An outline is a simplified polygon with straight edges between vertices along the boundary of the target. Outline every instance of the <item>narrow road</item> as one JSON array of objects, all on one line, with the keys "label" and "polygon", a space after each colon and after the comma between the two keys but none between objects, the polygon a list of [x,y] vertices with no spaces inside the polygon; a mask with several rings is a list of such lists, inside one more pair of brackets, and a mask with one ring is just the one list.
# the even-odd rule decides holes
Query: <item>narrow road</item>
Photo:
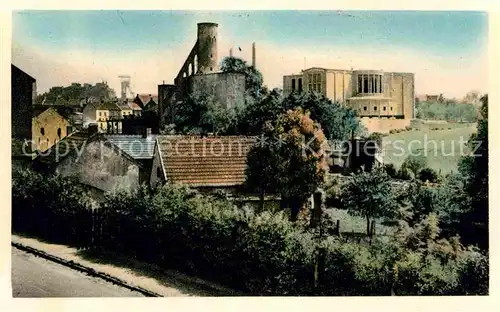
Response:
[{"label": "narrow road", "polygon": [[13,297],[121,297],[142,297],[140,293],[129,290],[110,283],[98,278],[92,277],[59,264],[36,256],[12,247],[12,283]]}]

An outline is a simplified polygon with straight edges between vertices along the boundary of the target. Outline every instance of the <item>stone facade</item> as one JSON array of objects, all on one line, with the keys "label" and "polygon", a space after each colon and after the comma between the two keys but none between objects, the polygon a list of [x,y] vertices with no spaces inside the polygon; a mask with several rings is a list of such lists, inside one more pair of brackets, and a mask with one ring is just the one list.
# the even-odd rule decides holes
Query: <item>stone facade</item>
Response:
[{"label": "stone facade", "polygon": [[33,147],[39,151],[44,152],[55,144],[60,140],[66,137],[71,131],[71,123],[57,112],[54,108],[48,108],[37,116],[34,117],[32,123],[32,137]]},{"label": "stone facade", "polygon": [[333,101],[337,101],[349,106],[355,110],[360,117],[377,118],[413,119],[415,112],[414,73],[385,72],[377,70],[342,70],[319,68],[310,68],[297,75],[283,76],[283,88],[285,95],[295,91],[310,91],[319,93]]},{"label": "stone facade", "polygon": [[74,176],[82,183],[93,187],[103,191],[112,191],[120,188],[128,190],[132,190],[137,189],[140,185],[140,169],[138,163],[110,143],[103,139],[97,139],[93,140],[88,140],[81,150],[75,151],[60,161],[55,168],[55,173],[62,176]]},{"label": "stone facade", "polygon": [[197,27],[197,39],[176,77],[173,85],[162,84],[158,86],[158,109],[161,126],[172,123],[175,115],[175,107],[178,103],[183,101],[191,92],[208,92],[209,95],[214,95],[221,105],[227,108],[233,107],[237,105],[244,104],[245,80],[244,74],[236,73],[223,73],[219,71],[217,23],[198,23]]},{"label": "stone facade", "polygon": [[189,90],[194,93],[207,93],[213,95],[220,104],[225,108],[232,108],[236,106],[244,105],[245,101],[244,95],[245,89],[245,75],[240,73],[214,73],[216,74],[196,75],[189,77]]}]

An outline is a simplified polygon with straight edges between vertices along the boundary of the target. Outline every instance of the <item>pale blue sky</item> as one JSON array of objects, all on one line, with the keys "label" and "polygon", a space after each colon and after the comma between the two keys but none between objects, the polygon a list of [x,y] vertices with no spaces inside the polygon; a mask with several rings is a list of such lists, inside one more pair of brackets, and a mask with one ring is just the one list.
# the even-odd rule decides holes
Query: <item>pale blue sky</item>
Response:
[{"label": "pale blue sky", "polygon": [[[487,43],[488,18],[486,13],[466,11],[449,12],[397,11],[231,11],[208,12],[187,11],[20,11],[13,14],[13,41],[24,53],[14,51],[14,61],[18,57],[20,62],[31,52],[45,59],[53,56],[55,61],[62,60],[64,55],[78,58],[73,63],[68,56],[68,65],[74,71],[85,70],[85,62],[91,62],[97,71],[103,66],[101,78],[107,80],[113,85],[117,75],[128,72],[139,89],[154,89],[154,85],[175,76],[196,38],[196,23],[206,21],[219,23],[219,33],[225,43],[219,47],[219,58],[227,54],[223,48],[242,46],[247,51],[252,41],[257,41],[258,53],[258,63],[266,81],[271,87],[280,86],[282,75],[295,72],[303,68],[303,57],[307,58],[307,66],[342,67],[388,67],[393,71],[390,54],[397,58],[396,63],[411,64],[413,60],[421,62],[418,69],[415,64],[398,70],[414,72],[418,75],[430,75],[439,82],[448,78],[435,78],[446,72],[474,70],[484,66]],[[161,63],[147,75],[140,71],[144,57],[149,61],[148,65],[153,68],[155,63]],[[52,84],[60,81],[34,68],[26,68],[42,76],[35,78],[49,80]],[[420,89],[417,83],[417,92],[435,92],[425,85],[430,79],[424,79]],[[484,80],[485,74],[482,67],[481,73],[467,74],[477,80]],[[483,81],[477,81],[474,86],[481,88],[487,84]],[[448,80],[445,92],[454,93]],[[39,84],[42,89],[50,86],[49,81]],[[114,67],[121,68],[123,72],[112,73]],[[85,71],[83,78],[94,76]],[[137,69],[130,63],[137,59]],[[123,59],[123,64],[119,64],[118,59]],[[369,62],[373,58],[380,62]]]}]

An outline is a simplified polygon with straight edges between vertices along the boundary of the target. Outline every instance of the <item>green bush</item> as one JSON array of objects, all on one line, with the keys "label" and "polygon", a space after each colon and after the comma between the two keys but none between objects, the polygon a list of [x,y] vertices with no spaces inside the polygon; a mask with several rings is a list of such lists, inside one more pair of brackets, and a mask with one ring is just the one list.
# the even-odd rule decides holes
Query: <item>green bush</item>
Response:
[{"label": "green bush", "polygon": [[390,177],[394,178],[398,178],[398,174],[397,170],[393,164],[389,163],[390,164],[384,164],[384,170]]},{"label": "green bush", "polygon": [[[167,184],[153,191],[144,187],[132,193],[121,191],[107,195],[100,207],[100,224],[101,238],[95,242],[96,246],[115,251],[204,278],[219,282],[253,295],[389,295],[393,292],[398,295],[459,294],[484,294],[488,292],[488,259],[476,250],[463,248],[457,240],[444,241],[438,238],[437,218],[430,216],[413,228],[407,226],[393,237],[376,237],[371,245],[345,243],[334,235],[321,239],[298,224],[293,224],[283,212],[273,213],[267,211],[257,214],[251,210],[238,209],[228,200],[220,196],[205,196],[184,187]],[[81,199],[85,194],[73,180],[58,178],[44,178],[34,172],[20,171],[13,176],[13,204],[14,228],[33,232],[49,239],[60,238],[63,232],[77,235],[88,230],[89,224],[78,223],[78,213],[88,208]],[[46,229],[58,226],[57,236],[47,234]],[[315,269],[318,278],[315,284]]]},{"label": "green bush", "polygon": [[439,176],[437,172],[434,169],[426,167],[426,168],[421,169],[418,174],[418,178],[423,182],[427,182],[426,181],[433,183],[437,183],[439,180]]},{"label": "green bush", "polygon": [[22,232],[60,243],[82,244],[88,231],[89,214],[88,213],[91,203],[86,189],[72,178],[50,177],[46,178],[32,170],[17,167],[13,169],[12,184],[12,231],[17,232]]}]

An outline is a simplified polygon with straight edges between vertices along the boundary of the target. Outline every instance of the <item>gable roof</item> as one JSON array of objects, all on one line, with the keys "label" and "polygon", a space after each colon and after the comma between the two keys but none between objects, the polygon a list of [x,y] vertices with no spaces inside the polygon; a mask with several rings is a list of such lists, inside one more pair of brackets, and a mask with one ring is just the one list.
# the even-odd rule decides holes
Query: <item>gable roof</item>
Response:
[{"label": "gable roof", "polygon": [[128,101],[127,104],[132,110],[136,111],[140,111],[142,110],[141,106],[137,103],[133,101]]},{"label": "gable roof", "polygon": [[63,108],[55,107],[35,107],[34,105],[33,114],[33,118],[39,118],[39,117],[52,111],[56,114],[60,115],[60,117],[66,119],[69,123],[71,119],[71,113]]},{"label": "gable roof", "polygon": [[201,137],[196,136],[157,135],[157,145],[163,168],[167,180],[176,183],[181,183],[189,185],[193,187],[212,187],[235,186],[243,184],[245,180],[245,174],[247,155],[256,138],[252,137],[236,136]]},{"label": "gable roof", "polygon": [[86,144],[87,140],[94,137],[96,135],[90,135],[86,132],[77,131],[67,136],[55,144],[46,151],[37,155],[36,157],[37,161],[47,164],[52,164],[57,163],[71,154],[76,151],[81,149],[84,144]]},{"label": "gable roof", "polygon": [[97,110],[104,110],[117,111],[121,111],[117,104],[110,102],[103,102],[105,103],[101,103],[98,107],[97,105]]},{"label": "gable roof", "polygon": [[123,110],[132,110],[132,109],[127,102],[119,102],[121,103],[117,104],[120,109]]},{"label": "gable roof", "polygon": [[131,157],[135,159],[152,159],[154,155],[154,149],[156,142],[156,135],[151,135],[147,138],[141,135],[105,135],[106,139]]},{"label": "gable roof", "polygon": [[128,154],[127,151],[120,148],[104,135],[98,133],[90,134],[86,132],[81,132],[77,131],[59,141],[48,150],[36,156],[37,161],[46,165],[53,166],[74,153],[82,150],[88,142],[100,140],[113,149],[120,155],[138,164],[138,166],[142,168],[141,164],[137,162],[135,158]]},{"label": "gable roof", "polygon": [[152,103],[150,102],[158,103],[158,95],[146,94],[137,94],[133,101],[135,103],[142,109],[144,109],[148,104],[150,105],[154,104]]}]

